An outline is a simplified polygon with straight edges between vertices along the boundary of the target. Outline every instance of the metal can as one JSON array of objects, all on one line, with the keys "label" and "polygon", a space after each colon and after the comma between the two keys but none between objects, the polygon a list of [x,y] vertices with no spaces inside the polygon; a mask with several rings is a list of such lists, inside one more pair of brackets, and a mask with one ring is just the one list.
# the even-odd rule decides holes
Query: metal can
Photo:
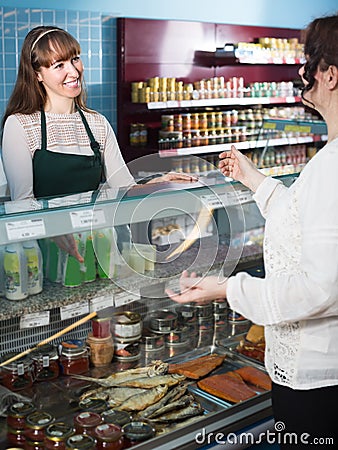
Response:
[{"label": "metal can", "polygon": [[171,346],[182,345],[186,344],[189,340],[191,330],[189,326],[183,326],[179,328],[177,328],[164,335],[166,345]]},{"label": "metal can", "polygon": [[118,361],[126,361],[124,362],[134,361],[138,360],[141,356],[140,345],[139,341],[130,342],[130,341],[127,342],[123,341],[115,340],[114,349],[114,358]]},{"label": "metal can", "polygon": [[158,334],[148,331],[142,335],[141,343],[144,348],[145,351],[155,351],[162,350],[164,347],[164,339],[163,335]]},{"label": "metal can", "polygon": [[213,306],[213,313],[216,314],[226,314],[228,309],[228,303],[226,299],[224,299],[220,298],[212,302]]},{"label": "metal can", "polygon": [[140,338],[142,331],[142,326],[141,317],[139,313],[128,311],[116,313],[113,316],[112,323],[113,333],[116,338],[126,340],[135,340]]},{"label": "metal can", "polygon": [[155,311],[150,314],[150,329],[153,331],[163,333],[167,333],[176,328],[177,324],[177,313],[170,310],[165,309],[163,310]]},{"label": "metal can", "polygon": [[245,318],[245,317],[233,310],[229,310],[228,315],[228,320],[232,322],[241,322],[249,320]]}]

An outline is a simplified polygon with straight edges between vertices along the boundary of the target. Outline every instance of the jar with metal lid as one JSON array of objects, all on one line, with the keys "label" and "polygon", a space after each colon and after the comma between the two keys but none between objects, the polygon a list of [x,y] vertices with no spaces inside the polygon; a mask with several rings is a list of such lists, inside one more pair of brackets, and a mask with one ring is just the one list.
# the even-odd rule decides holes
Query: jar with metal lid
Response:
[{"label": "jar with metal lid", "polygon": [[121,427],[127,423],[131,422],[132,418],[130,414],[126,411],[119,410],[115,409],[109,409],[107,410],[102,412],[101,417],[102,417],[104,422],[107,423],[111,423],[117,425]]},{"label": "jar with metal lid", "polygon": [[[17,391],[31,387],[33,383],[32,370],[32,360],[28,357],[22,357],[10,363],[3,365],[0,373],[1,379],[1,383],[7,388],[13,391]],[[12,352],[4,355],[0,360],[4,362],[14,356],[16,356],[16,353]]]},{"label": "jar with metal lid", "polygon": [[33,403],[29,402],[18,402],[9,406],[7,413],[7,419],[6,419],[8,427],[17,430],[23,430],[25,427],[27,414],[28,415],[36,410],[36,409]]},{"label": "jar with metal lid", "polygon": [[142,331],[142,326],[141,317],[139,313],[128,311],[124,311],[113,314],[113,320],[112,318],[113,335],[118,338],[125,340],[129,339],[131,340],[135,340],[140,338]]},{"label": "jar with metal lid", "polygon": [[66,450],[94,450],[96,446],[96,442],[94,438],[92,436],[80,434],[76,434],[68,438],[66,442]]},{"label": "jar with metal lid", "polygon": [[114,358],[119,361],[129,361],[129,362],[138,360],[141,356],[140,343],[139,341],[132,342],[128,341],[118,340],[116,338],[114,345]]},{"label": "jar with metal lid", "polygon": [[78,340],[68,340],[61,343],[61,351],[60,362],[63,374],[67,375],[78,374],[83,374],[89,370],[89,354],[84,341]]},{"label": "jar with metal lid", "polygon": [[76,433],[94,436],[94,431],[96,427],[101,424],[103,420],[100,414],[96,412],[90,411],[85,411],[78,414],[74,417],[74,424]]},{"label": "jar with metal lid", "polygon": [[114,353],[114,347],[113,340],[111,335],[107,337],[103,338],[97,338],[93,337],[92,333],[89,333],[87,339],[87,343],[90,349],[90,360],[93,366],[98,367],[106,366],[111,363]]},{"label": "jar with metal lid", "polygon": [[58,378],[60,370],[59,365],[59,357],[56,349],[52,344],[47,344],[36,349],[31,355],[33,362],[33,372],[35,381],[40,381],[53,380]]},{"label": "jar with metal lid", "polygon": [[49,413],[45,411],[36,411],[29,414],[26,418],[26,423],[24,433],[27,440],[34,442],[43,442],[45,437],[45,428],[49,425],[54,421],[54,417]]},{"label": "jar with metal lid", "polygon": [[125,443],[125,448],[132,447],[130,446],[136,445],[143,441],[150,439],[155,436],[155,430],[149,423],[145,422],[136,421],[132,421],[122,427],[122,432],[124,433]]},{"label": "jar with metal lid", "polygon": [[91,320],[92,328],[92,336],[95,338],[106,338],[110,336],[111,334],[111,317],[96,317]]},{"label": "jar with metal lid", "polygon": [[45,431],[45,437],[44,444],[46,450],[55,450],[53,449],[66,450],[66,442],[69,437],[74,434],[74,428],[71,426],[63,422],[57,422],[48,426]]},{"label": "jar with metal lid", "polygon": [[105,423],[96,427],[95,432],[95,437],[97,441],[97,447],[96,445],[97,450],[104,450],[102,449],[111,450],[121,450],[124,446],[124,438],[120,426],[110,423]]},{"label": "jar with metal lid", "polygon": [[7,441],[12,445],[16,446],[20,448],[23,448],[26,441],[26,438],[24,434],[24,431],[20,429],[14,429],[8,426],[7,429]]},{"label": "jar with metal lid", "polygon": [[107,409],[107,403],[104,399],[96,398],[85,398],[79,402],[79,408],[84,411],[90,411],[98,413],[101,413]]},{"label": "jar with metal lid", "polygon": [[36,441],[26,440],[24,448],[26,449],[24,450],[46,450],[46,448],[44,442]]},{"label": "jar with metal lid", "polygon": [[176,328],[177,324],[177,313],[170,310],[165,309],[156,311],[150,313],[150,329],[153,331],[163,333],[167,333]]}]

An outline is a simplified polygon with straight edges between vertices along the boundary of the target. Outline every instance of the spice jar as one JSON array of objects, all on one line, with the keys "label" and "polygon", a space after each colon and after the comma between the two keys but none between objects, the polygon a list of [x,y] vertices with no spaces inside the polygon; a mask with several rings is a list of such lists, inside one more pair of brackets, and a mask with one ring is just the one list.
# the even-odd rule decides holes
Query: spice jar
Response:
[{"label": "spice jar", "polygon": [[114,346],[112,337],[110,334],[108,337],[100,338],[93,337],[92,333],[89,333],[87,339],[87,343],[90,349],[90,360],[94,367],[98,367],[105,366],[111,363],[114,353]]},{"label": "spice jar", "polygon": [[23,431],[24,430],[14,429],[10,427],[7,427],[7,441],[11,444],[17,447],[22,448],[23,448],[26,441],[26,438]]},{"label": "spice jar", "polygon": [[59,365],[59,358],[57,353],[57,349],[52,345],[48,344],[38,348],[38,349],[32,352],[31,357],[33,361],[33,366],[34,380],[39,381],[53,380],[58,378],[60,370]]},{"label": "spice jar", "polygon": [[7,419],[6,419],[8,427],[9,427],[15,430],[23,430],[25,427],[27,414],[28,415],[36,410],[36,409],[33,403],[29,402],[18,402],[13,404],[8,408],[7,413]]},{"label": "spice jar", "polygon": [[92,336],[95,338],[106,338],[110,336],[111,336],[111,317],[107,317],[101,318],[96,317],[91,320],[92,326]]},{"label": "spice jar", "polygon": [[112,450],[121,450],[124,446],[124,440],[121,428],[117,425],[109,423],[105,423],[100,425],[95,428],[95,437],[97,441],[97,447],[96,445],[97,450],[103,450],[101,449]]},{"label": "spice jar", "polygon": [[89,370],[89,357],[87,349],[84,342],[80,340],[67,340],[62,343],[60,362],[63,374],[67,375],[78,374],[83,374]]},{"label": "spice jar", "polygon": [[36,411],[29,414],[26,418],[26,423],[24,433],[27,441],[36,442],[43,442],[45,437],[45,430],[47,426],[51,424],[54,420],[53,416],[47,412],[43,411]]},{"label": "spice jar", "polygon": [[[4,365],[1,369],[1,381],[4,386],[9,389],[13,391],[18,391],[27,388],[31,387],[33,383],[32,370],[32,360],[28,357],[22,357],[14,361]],[[4,362],[17,354],[13,352],[4,355],[1,360]]]},{"label": "spice jar", "polygon": [[69,425],[63,422],[57,422],[48,426],[45,431],[45,441],[44,439],[45,450],[55,450],[53,449],[66,450],[66,442],[69,437],[74,434],[74,429]]},{"label": "spice jar", "polygon": [[94,412],[90,411],[85,411],[78,414],[74,417],[74,424],[76,433],[94,436],[94,432],[96,427],[102,423],[102,418],[99,413]]},{"label": "spice jar", "polygon": [[66,450],[94,450],[96,445],[96,442],[94,438],[88,435],[77,434],[68,438],[66,442]]}]

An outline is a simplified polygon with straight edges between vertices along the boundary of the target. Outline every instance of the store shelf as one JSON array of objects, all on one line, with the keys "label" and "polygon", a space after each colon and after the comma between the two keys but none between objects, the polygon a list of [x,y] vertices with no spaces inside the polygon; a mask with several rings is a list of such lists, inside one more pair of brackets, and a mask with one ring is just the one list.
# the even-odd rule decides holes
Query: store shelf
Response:
[{"label": "store shelf", "polygon": [[305,133],[320,135],[324,138],[321,140],[327,140],[327,126],[324,121],[316,120],[301,120],[269,119],[265,119],[263,123],[263,129],[268,130],[273,130],[286,132]]},{"label": "store shelf", "polygon": [[168,109],[183,108],[193,108],[223,106],[238,106],[255,105],[290,104],[299,103],[302,99],[298,96],[288,96],[286,97],[234,97],[228,98],[206,99],[174,101],[158,102],[150,102],[146,104],[148,110]]}]

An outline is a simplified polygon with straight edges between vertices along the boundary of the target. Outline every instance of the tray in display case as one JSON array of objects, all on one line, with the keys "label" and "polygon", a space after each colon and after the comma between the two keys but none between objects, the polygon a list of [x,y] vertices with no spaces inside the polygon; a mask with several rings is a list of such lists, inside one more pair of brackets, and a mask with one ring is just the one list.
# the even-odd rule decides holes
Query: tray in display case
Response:
[{"label": "tray in display case", "polygon": [[242,340],[244,340],[247,334],[240,334],[234,336],[218,340],[217,343],[218,346],[223,349],[223,350],[227,356],[236,360],[255,366],[260,369],[264,368],[264,363],[258,360],[259,359],[252,358],[237,351],[237,348]]}]

